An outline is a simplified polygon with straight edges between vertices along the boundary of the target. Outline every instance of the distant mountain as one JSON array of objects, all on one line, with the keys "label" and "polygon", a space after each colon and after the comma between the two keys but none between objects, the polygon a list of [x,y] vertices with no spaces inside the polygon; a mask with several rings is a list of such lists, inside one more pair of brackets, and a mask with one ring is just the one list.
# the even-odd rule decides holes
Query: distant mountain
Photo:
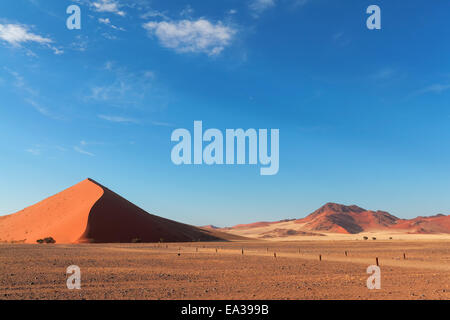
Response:
[{"label": "distant mountain", "polygon": [[349,206],[335,203],[328,203],[323,206],[304,218],[293,220],[285,220],[273,222],[258,222],[220,229],[234,234],[263,239],[272,238],[284,238],[304,236],[322,236],[326,234],[357,234],[363,232],[371,232],[382,231],[409,234],[450,234],[450,217],[442,214],[428,217],[420,217],[408,220],[399,218],[384,211],[375,211],[369,210],[353,205]]},{"label": "distant mountain", "polygon": [[438,215],[426,217],[418,217],[414,219],[408,220],[399,220],[396,225],[393,226],[393,228],[401,230],[406,230],[410,233],[423,234],[449,233],[450,233],[450,215],[446,216],[442,214],[438,214]]},{"label": "distant mountain", "polygon": [[212,225],[205,225],[207,226],[202,226],[199,228],[208,229],[214,229],[212,230],[220,229],[219,227]]},{"label": "distant mountain", "polygon": [[347,206],[340,204],[332,203],[328,203],[323,206],[305,218],[297,220],[296,223],[304,223],[304,230],[316,231],[355,234],[365,231],[386,229],[397,223],[397,221],[400,219],[384,211],[372,211],[361,208],[355,205]]},{"label": "distant mountain", "polygon": [[223,230],[232,229],[230,230],[241,229],[257,228],[271,225],[283,222],[287,222],[297,220],[295,219],[286,219],[282,220],[273,222],[258,222],[247,224],[239,224],[232,227],[227,227],[223,228]]},{"label": "distant mountain", "polygon": [[0,241],[34,243],[39,239],[50,237],[54,238],[57,243],[97,243],[120,242],[172,242],[211,241],[241,238],[240,237],[213,230],[207,230],[174,221],[150,214],[103,186],[91,179],[87,179],[49,198],[16,213],[0,218]]}]

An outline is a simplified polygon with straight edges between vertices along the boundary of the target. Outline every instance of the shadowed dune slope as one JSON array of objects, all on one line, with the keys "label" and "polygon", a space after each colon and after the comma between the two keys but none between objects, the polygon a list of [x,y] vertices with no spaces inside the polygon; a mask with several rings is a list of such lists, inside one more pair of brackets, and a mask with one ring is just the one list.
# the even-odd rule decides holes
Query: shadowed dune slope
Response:
[{"label": "shadowed dune slope", "polygon": [[139,239],[144,242],[157,242],[161,240],[165,242],[213,241],[216,240],[227,240],[216,235],[220,233],[225,236],[223,233],[204,230],[199,228],[150,214],[113,192],[107,188],[102,186],[104,194],[93,206],[90,213],[86,229],[79,241],[82,242],[130,242],[134,239]]},{"label": "shadowed dune slope", "polygon": [[91,243],[130,242],[137,239],[143,242],[157,242],[161,240],[165,242],[178,242],[227,240],[242,239],[222,232],[205,230],[150,214],[103,186],[91,179],[86,179],[78,184],[21,211],[0,219],[0,240],[9,242],[14,241],[29,243],[35,243],[38,238],[53,237],[57,243]]}]

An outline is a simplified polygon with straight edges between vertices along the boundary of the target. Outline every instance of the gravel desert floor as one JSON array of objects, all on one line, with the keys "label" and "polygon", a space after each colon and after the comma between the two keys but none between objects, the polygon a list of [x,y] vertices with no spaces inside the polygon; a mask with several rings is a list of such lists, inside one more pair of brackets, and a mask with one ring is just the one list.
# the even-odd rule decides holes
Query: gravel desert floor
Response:
[{"label": "gravel desert floor", "polygon": [[[232,242],[137,244],[36,245],[16,244],[0,244],[0,299],[220,299],[445,299],[450,300],[450,241],[391,241],[355,240],[351,241],[245,242]],[[381,290],[368,290],[366,283],[369,276],[366,272],[367,266],[375,264],[378,257],[381,273]],[[66,268],[71,265],[78,265],[81,270],[81,290],[68,290],[66,283],[67,279]]]}]

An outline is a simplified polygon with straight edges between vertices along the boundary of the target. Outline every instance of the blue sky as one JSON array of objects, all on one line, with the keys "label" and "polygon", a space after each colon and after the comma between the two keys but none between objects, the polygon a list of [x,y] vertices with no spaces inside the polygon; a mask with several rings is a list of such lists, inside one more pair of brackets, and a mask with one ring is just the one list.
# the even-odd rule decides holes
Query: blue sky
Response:
[{"label": "blue sky", "polygon": [[[213,224],[223,226],[256,221],[303,217],[328,201],[384,210],[403,218],[450,212],[450,58],[450,28],[448,23],[450,4],[447,0],[423,1],[300,0],[196,1],[54,0],[18,0],[0,2],[0,213],[9,215],[90,176],[151,213],[197,225]],[[175,166],[170,159],[172,131],[177,128],[193,129],[193,120],[202,120],[204,128],[276,128],[280,130],[280,171],[274,176],[259,176],[259,166]],[[381,7],[382,30],[368,30],[366,8],[373,3]],[[68,30],[66,8],[75,3],[81,8],[82,30]]]}]

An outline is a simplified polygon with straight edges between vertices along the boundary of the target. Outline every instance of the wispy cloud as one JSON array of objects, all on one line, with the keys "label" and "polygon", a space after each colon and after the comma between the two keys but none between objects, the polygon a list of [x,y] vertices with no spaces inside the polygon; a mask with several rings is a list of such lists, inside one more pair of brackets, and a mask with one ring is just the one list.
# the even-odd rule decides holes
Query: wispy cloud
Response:
[{"label": "wispy cloud", "polygon": [[221,22],[214,23],[202,18],[197,20],[164,21],[160,22],[152,21],[146,23],[142,26],[148,31],[151,36],[156,36],[159,40],[162,46],[175,50],[176,52],[183,53],[189,52],[194,53],[205,53],[211,56],[220,54],[230,43],[237,31],[233,28],[225,25]]},{"label": "wispy cloud", "polygon": [[70,48],[73,50],[77,51],[84,52],[87,50],[89,42],[89,37],[87,36],[82,35],[79,35],[75,36],[76,41],[74,41],[70,44]]},{"label": "wispy cloud", "polygon": [[180,16],[187,17],[191,17],[194,12],[194,9],[189,5],[188,5],[180,12]]},{"label": "wispy cloud", "polygon": [[435,84],[431,85],[418,91],[418,94],[432,93],[436,93],[439,94],[445,91],[450,90],[450,84]]},{"label": "wispy cloud", "polygon": [[395,77],[396,72],[394,69],[387,67],[381,69],[372,75],[372,78],[376,80],[385,80],[393,77],[394,75]]},{"label": "wispy cloud", "polygon": [[53,118],[52,114],[51,114],[47,108],[43,107],[35,101],[31,99],[28,98],[24,100],[29,104],[37,111],[43,115],[48,117],[52,117]]},{"label": "wispy cloud", "polygon": [[[83,97],[84,103],[94,103],[103,105],[107,111],[100,111],[95,114],[111,115],[110,107],[131,110],[153,111],[165,109],[170,99],[165,88],[155,81],[157,75],[151,70],[146,70],[132,71],[125,67],[120,65],[113,61],[107,61],[102,67],[103,71],[107,72],[107,76],[100,80],[93,81],[87,84]],[[118,112],[114,110],[113,115]]]},{"label": "wispy cloud", "polygon": [[39,95],[39,91],[29,86],[26,82],[24,77],[18,72],[11,70],[5,66],[4,68],[11,76],[13,80],[11,81],[12,85],[16,88],[25,102],[31,106],[37,111],[41,114],[47,117],[54,119],[61,119],[61,118],[52,113],[49,109],[43,106],[39,102],[40,98]]},{"label": "wispy cloud", "polygon": [[125,29],[121,27],[118,27],[112,24],[110,19],[108,18],[99,18],[98,21],[102,24],[106,25],[116,30],[125,31]]},{"label": "wispy cloud", "polygon": [[89,141],[83,140],[81,141],[80,141],[79,145],[83,147],[90,146],[94,146],[105,145],[105,143],[104,142],[94,141]]},{"label": "wispy cloud", "polygon": [[308,0],[294,0],[293,2],[293,6],[296,7],[302,7],[308,3],[310,1]]},{"label": "wispy cloud", "polygon": [[74,151],[75,151],[81,154],[91,156],[91,157],[95,156],[94,154],[85,150],[78,146],[75,146],[73,147]]},{"label": "wispy cloud", "polygon": [[30,27],[20,24],[0,24],[0,39],[14,47],[21,47],[22,44],[27,43],[36,43],[47,47],[53,50],[55,54],[62,54],[63,51],[52,45],[53,41],[49,38],[33,33],[29,31]]},{"label": "wispy cloud", "polygon": [[249,7],[254,17],[258,17],[261,14],[268,9],[273,7],[276,5],[275,0],[254,0],[250,2]]},{"label": "wispy cloud", "polygon": [[120,116],[104,115],[98,115],[98,118],[111,122],[120,123],[138,123],[138,120],[131,118],[124,117]]},{"label": "wispy cloud", "polygon": [[166,127],[174,127],[175,125],[171,123],[165,122],[155,121],[151,121],[151,124],[155,126]]},{"label": "wispy cloud", "polygon": [[52,156],[55,154],[55,151],[58,151],[58,153],[65,152],[67,151],[67,149],[61,146],[57,145],[48,145],[36,144],[31,147],[27,149],[24,151],[34,156],[39,156],[43,155]]},{"label": "wispy cloud", "polygon": [[334,43],[340,46],[345,46],[352,42],[351,41],[347,34],[346,34],[343,32],[338,32],[332,35],[332,39]]},{"label": "wispy cloud", "polygon": [[110,24],[111,22],[109,18],[99,18],[98,21],[103,24]]},{"label": "wispy cloud", "polygon": [[155,76],[155,72],[148,70],[146,71],[144,71],[143,76],[146,78],[151,79],[155,79],[156,75]]},{"label": "wispy cloud", "polygon": [[5,67],[3,68],[14,78],[14,82],[13,80],[12,83],[16,88],[25,88],[27,92],[31,94],[35,94],[37,93],[33,90],[28,88],[25,83],[23,76],[17,72],[9,69],[10,68]]},{"label": "wispy cloud", "polygon": [[37,148],[28,148],[30,149],[26,149],[25,151],[35,156],[37,156],[41,155],[41,150]]},{"label": "wispy cloud", "polygon": [[131,104],[136,99],[141,99],[142,93],[135,91],[132,84],[126,80],[122,78],[120,78],[109,84],[101,86],[94,86],[91,90],[91,94],[89,98],[94,100],[106,102],[109,101],[114,101],[118,104]]},{"label": "wispy cloud", "polygon": [[144,19],[153,18],[162,18],[166,20],[170,20],[170,19],[166,13],[155,10],[150,10],[140,16],[140,18]]}]

